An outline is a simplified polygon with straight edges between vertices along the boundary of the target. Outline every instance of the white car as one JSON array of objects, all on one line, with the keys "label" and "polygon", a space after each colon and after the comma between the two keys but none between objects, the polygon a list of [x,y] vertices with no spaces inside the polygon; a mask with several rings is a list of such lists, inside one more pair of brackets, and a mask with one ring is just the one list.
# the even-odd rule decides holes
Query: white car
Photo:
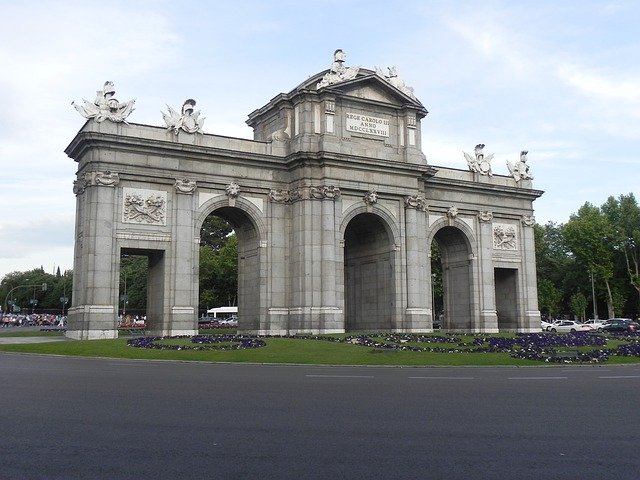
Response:
[{"label": "white car", "polygon": [[564,333],[585,332],[589,332],[592,330],[590,326],[577,322],[569,320],[563,320],[556,323],[552,324],[549,331],[554,332]]},{"label": "white car", "polygon": [[609,322],[608,320],[592,319],[591,319],[584,322],[584,325],[588,325],[591,329],[593,331],[603,332],[602,331],[602,327]]},{"label": "white car", "polygon": [[541,321],[541,329],[544,331],[548,331],[552,324],[546,321],[542,320]]}]

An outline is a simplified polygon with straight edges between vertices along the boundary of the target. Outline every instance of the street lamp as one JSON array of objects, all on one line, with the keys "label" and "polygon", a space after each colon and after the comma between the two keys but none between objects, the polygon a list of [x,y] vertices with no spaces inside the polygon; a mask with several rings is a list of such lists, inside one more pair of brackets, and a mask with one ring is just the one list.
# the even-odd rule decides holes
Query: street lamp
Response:
[{"label": "street lamp", "polygon": [[2,312],[2,318],[4,318],[4,316],[7,310],[8,300],[10,296],[16,289],[23,288],[34,288],[34,298],[35,296],[35,288],[39,287],[43,290],[41,291],[46,291],[47,289],[47,284],[45,283],[40,284],[42,285],[34,284],[19,285],[17,286],[12,288],[9,292],[5,298],[3,311]]},{"label": "street lamp", "polygon": [[122,316],[124,320],[124,318],[126,314],[126,304],[128,303],[127,290],[127,276],[125,272],[124,277],[124,294],[120,296],[123,303],[122,306]]}]

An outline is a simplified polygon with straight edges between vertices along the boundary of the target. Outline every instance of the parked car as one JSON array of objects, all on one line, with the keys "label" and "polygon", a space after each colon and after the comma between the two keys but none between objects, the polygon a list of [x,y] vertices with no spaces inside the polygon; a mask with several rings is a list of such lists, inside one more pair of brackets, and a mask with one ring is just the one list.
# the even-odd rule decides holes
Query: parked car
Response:
[{"label": "parked car", "polygon": [[547,331],[551,331],[552,327],[560,324],[566,320],[560,319],[555,319],[550,322],[548,327],[546,329]]},{"label": "parked car", "polygon": [[554,322],[550,328],[550,332],[556,332],[565,333],[572,332],[570,333],[579,332],[591,332],[591,327],[578,322],[573,321],[569,320],[562,320],[557,323]]},{"label": "parked car", "polygon": [[544,331],[548,331],[549,329],[552,325],[553,324],[544,320],[541,320],[541,329]]},{"label": "parked car", "polygon": [[611,319],[608,324],[601,327],[602,331],[607,332],[636,332],[640,331],[640,324],[629,319]]},{"label": "parked car", "polygon": [[590,319],[586,321],[585,320],[584,324],[589,326],[590,327],[592,331],[596,331],[600,332],[602,331],[602,327],[606,324],[607,320],[595,319]]}]

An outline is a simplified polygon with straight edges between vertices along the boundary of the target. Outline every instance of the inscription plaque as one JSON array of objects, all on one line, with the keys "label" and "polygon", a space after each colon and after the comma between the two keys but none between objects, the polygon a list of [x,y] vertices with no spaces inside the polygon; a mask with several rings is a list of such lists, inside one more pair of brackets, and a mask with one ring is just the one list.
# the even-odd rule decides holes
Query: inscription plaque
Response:
[{"label": "inscription plaque", "polygon": [[372,135],[383,137],[389,137],[389,120],[377,117],[347,112],[346,115],[346,129],[351,132]]}]

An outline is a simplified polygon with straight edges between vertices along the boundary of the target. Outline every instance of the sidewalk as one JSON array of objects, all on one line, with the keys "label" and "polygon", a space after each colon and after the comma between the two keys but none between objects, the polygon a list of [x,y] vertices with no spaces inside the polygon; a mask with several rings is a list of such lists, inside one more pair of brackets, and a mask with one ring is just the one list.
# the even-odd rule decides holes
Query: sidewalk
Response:
[{"label": "sidewalk", "polygon": [[35,336],[31,337],[27,336],[16,337],[10,336],[5,336],[4,334],[23,332],[40,332],[42,328],[54,329],[57,327],[27,326],[12,326],[8,327],[4,327],[0,328],[0,344],[27,344],[52,342],[69,341],[70,339],[64,336]]}]

